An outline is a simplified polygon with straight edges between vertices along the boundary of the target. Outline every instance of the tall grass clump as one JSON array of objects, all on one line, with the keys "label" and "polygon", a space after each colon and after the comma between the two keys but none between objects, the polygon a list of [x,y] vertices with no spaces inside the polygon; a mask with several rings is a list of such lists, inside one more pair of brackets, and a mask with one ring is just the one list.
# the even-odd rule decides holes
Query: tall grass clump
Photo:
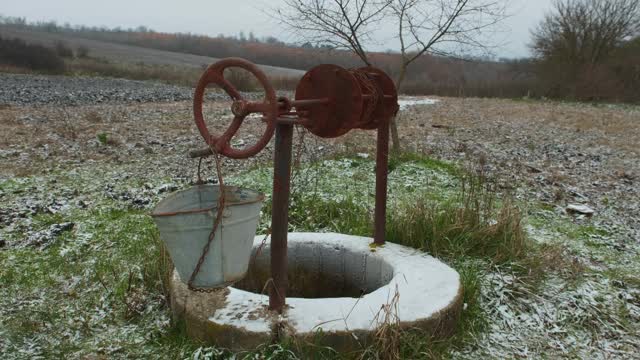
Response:
[{"label": "tall grass clump", "polygon": [[[499,264],[523,259],[530,248],[524,229],[524,215],[508,194],[498,194],[492,181],[483,174],[464,169],[452,164],[435,160],[418,154],[404,153],[390,156],[389,167],[390,172],[399,171],[406,166],[431,171],[445,178],[447,184],[433,185],[417,185],[419,188],[403,195],[404,190],[396,185],[396,191],[390,194],[387,212],[386,240],[421,250],[448,261],[463,258],[476,258]],[[344,187],[344,196],[335,196],[339,185],[358,179],[352,186],[370,182],[360,177],[371,176],[366,160],[351,161],[347,173],[354,172],[348,178],[333,179],[332,176],[341,176],[340,172],[332,173],[322,166],[310,168],[293,181],[289,219],[289,231],[329,231],[369,237],[373,235],[373,197],[365,198],[367,192],[349,190],[349,186]],[[423,180],[415,175],[406,181],[418,183]],[[268,200],[264,213],[271,214],[271,205]]]},{"label": "tall grass clump", "polygon": [[485,177],[467,172],[462,176],[459,191],[447,200],[438,201],[426,196],[418,196],[410,203],[401,203],[391,210],[387,225],[387,240],[425,251],[437,257],[451,258],[470,257],[485,258],[497,263],[520,259],[525,255],[528,245],[523,227],[523,216],[517,206],[508,198],[498,199],[496,193]]},{"label": "tall grass clump", "polygon": [[55,44],[54,49],[58,56],[59,56],[63,58],[73,58],[74,56],[73,50],[66,43],[62,41],[57,41]]},{"label": "tall grass clump", "polygon": [[262,86],[254,76],[246,70],[233,68],[234,69],[226,69],[224,74],[225,79],[231,83],[238,91],[253,92],[253,91],[262,90]]},{"label": "tall grass clump", "polygon": [[168,65],[160,65],[140,63],[121,63],[113,62],[100,58],[87,57],[85,58],[78,56],[78,58],[68,61],[68,71],[76,75],[100,76],[138,80],[156,80],[172,84],[187,86],[194,86],[197,82],[202,72],[200,69],[174,66]]}]

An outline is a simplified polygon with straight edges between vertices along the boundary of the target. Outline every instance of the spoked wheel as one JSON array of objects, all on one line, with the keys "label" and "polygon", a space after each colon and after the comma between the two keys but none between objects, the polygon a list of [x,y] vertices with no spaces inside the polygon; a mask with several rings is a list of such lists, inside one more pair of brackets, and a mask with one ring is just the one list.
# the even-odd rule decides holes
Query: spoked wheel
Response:
[{"label": "spoked wheel", "polygon": [[[218,153],[234,159],[248,158],[258,153],[267,145],[274,133],[276,120],[278,115],[278,104],[275,91],[269,83],[266,74],[255,65],[243,59],[237,58],[228,58],[215,63],[209,66],[198,82],[194,96],[194,118],[199,131],[208,145]],[[218,136],[211,134],[205,123],[203,113],[203,104],[205,89],[210,84],[216,84],[228,94],[232,101],[231,108],[234,118],[225,132]],[[248,71],[259,81],[265,92],[265,97],[262,102],[257,102],[245,100],[240,93],[224,76],[224,71],[229,68],[240,68]],[[236,134],[246,117],[253,113],[261,113],[263,122],[267,125],[265,131],[255,144],[243,149],[235,149],[230,144],[232,137]]]}]

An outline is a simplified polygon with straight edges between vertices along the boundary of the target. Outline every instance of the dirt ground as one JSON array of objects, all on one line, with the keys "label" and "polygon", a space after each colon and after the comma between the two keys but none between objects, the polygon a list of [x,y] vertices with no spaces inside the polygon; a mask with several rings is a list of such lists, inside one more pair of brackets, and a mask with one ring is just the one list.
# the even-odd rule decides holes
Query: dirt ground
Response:
[{"label": "dirt ground", "polygon": [[457,161],[466,160],[482,166],[486,172],[497,175],[505,188],[519,189],[531,200],[536,199],[561,208],[569,204],[585,204],[595,210],[594,221],[602,221],[621,228],[627,241],[640,241],[640,150],[640,108],[620,105],[605,105],[488,99],[443,98],[435,104],[414,107],[401,117],[399,125],[406,147],[430,154],[438,158]]},{"label": "dirt ground", "polygon": [[[572,247],[571,256],[590,271],[584,282],[569,289],[566,282],[550,280],[538,294],[514,293],[519,289],[512,276],[497,269],[487,277],[483,293],[484,304],[492,324],[478,345],[455,354],[463,358],[498,358],[547,354],[570,357],[594,356],[601,358],[637,356],[640,313],[640,284],[637,279],[640,260],[640,106],[597,105],[520,100],[437,98],[435,104],[414,106],[401,111],[398,123],[403,150],[422,153],[488,174],[503,192],[510,192],[529,209],[530,220],[529,236],[540,242],[559,238]],[[187,158],[188,151],[202,148],[204,143],[193,122],[191,101],[179,102],[91,105],[73,107],[4,105],[0,109],[0,185],[28,176],[32,182],[57,177],[47,175],[85,172],[112,167],[122,174],[114,175],[102,169],[97,174],[110,174],[110,179],[96,179],[96,192],[114,196],[113,185],[133,179],[163,179],[158,181],[184,184],[194,180],[198,161]],[[58,195],[37,193],[38,186],[18,190],[18,185],[0,186],[0,223],[14,239],[31,208],[31,199],[40,207],[58,209]],[[293,152],[302,154],[302,160],[312,160],[342,152],[375,153],[375,132],[354,131],[338,139],[322,139],[297,131],[296,140],[304,136],[303,148],[297,140]],[[207,102],[205,114],[211,130],[222,131],[231,117],[228,101]],[[223,171],[228,175],[272,160],[273,141],[257,156],[246,161],[224,160]],[[246,126],[232,141],[238,147],[254,142],[265,128],[258,120],[248,118]],[[63,193],[71,206],[91,206],[89,198],[76,200],[77,193]],[[566,211],[569,205],[583,205],[594,211],[592,215]],[[607,307],[613,300],[625,302],[624,311]],[[142,184],[140,193],[167,190]],[[214,178],[212,163],[206,163],[204,177]],[[133,194],[126,194],[134,204],[150,205]],[[595,335],[588,330],[590,321],[600,325]],[[0,238],[0,251],[9,243]],[[535,226],[535,221],[544,222],[544,226]]]},{"label": "dirt ground", "polygon": [[[440,98],[434,105],[416,105],[401,112],[398,122],[402,149],[428,154],[436,158],[460,162],[497,176],[503,188],[517,190],[527,197],[562,208],[570,204],[585,204],[595,211],[594,220],[619,229],[626,241],[640,241],[640,145],[640,108],[629,106],[483,99]],[[204,144],[192,120],[191,102],[160,103],[34,108],[7,106],[0,110],[0,176],[7,177],[34,174],[56,168],[72,168],[90,161],[108,162],[147,161],[155,163],[162,159],[184,159],[173,164],[193,167],[193,161],[186,160],[188,150],[202,148]],[[347,151],[371,152],[375,151],[375,132],[356,131],[336,139],[320,139],[310,134],[305,135],[305,156]],[[212,131],[222,131],[230,119],[228,103],[224,101],[209,102],[205,113]],[[239,146],[254,143],[264,130],[264,125],[250,118],[233,141]],[[272,143],[256,157],[248,160],[226,162],[228,172],[271,159]],[[168,165],[158,165],[161,170]]]}]

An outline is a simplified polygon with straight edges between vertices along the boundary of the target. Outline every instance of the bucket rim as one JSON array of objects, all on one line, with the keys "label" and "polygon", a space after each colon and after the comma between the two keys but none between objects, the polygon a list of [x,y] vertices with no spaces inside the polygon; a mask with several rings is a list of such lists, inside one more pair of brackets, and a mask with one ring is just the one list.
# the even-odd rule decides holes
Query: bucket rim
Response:
[{"label": "bucket rim", "polygon": [[[217,208],[217,204],[214,206],[189,210],[166,212],[158,212],[154,209],[149,216],[156,217],[162,217],[189,214],[201,213],[210,211]],[[226,203],[225,207],[250,204],[264,201],[265,197],[265,194],[259,191],[253,189],[236,186],[225,186],[223,188],[232,190],[237,189],[242,189],[254,192],[257,196],[256,199],[231,202]],[[216,187],[220,188],[220,186],[215,184],[203,184],[199,185],[194,185],[186,189],[176,191],[160,201],[156,206],[156,208],[162,204],[170,200],[178,194],[188,191],[198,187]]]}]

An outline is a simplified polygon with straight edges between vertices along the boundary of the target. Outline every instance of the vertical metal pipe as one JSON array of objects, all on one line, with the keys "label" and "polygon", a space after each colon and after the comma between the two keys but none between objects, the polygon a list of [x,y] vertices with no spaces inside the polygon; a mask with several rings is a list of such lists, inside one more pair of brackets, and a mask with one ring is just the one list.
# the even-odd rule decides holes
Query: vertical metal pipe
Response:
[{"label": "vertical metal pipe", "polygon": [[375,204],[374,227],[374,243],[380,245],[384,244],[385,240],[386,216],[387,188],[388,167],[389,145],[389,121],[381,123],[377,131],[377,144],[376,167],[376,187]]},{"label": "vertical metal pipe", "polygon": [[290,177],[293,130],[293,125],[287,124],[278,124],[276,127],[274,161],[274,172],[272,201],[271,250],[271,275],[273,282],[269,288],[269,309],[282,312],[285,303],[286,291],[288,287],[287,268],[287,246],[288,224],[288,215],[290,188]]}]

